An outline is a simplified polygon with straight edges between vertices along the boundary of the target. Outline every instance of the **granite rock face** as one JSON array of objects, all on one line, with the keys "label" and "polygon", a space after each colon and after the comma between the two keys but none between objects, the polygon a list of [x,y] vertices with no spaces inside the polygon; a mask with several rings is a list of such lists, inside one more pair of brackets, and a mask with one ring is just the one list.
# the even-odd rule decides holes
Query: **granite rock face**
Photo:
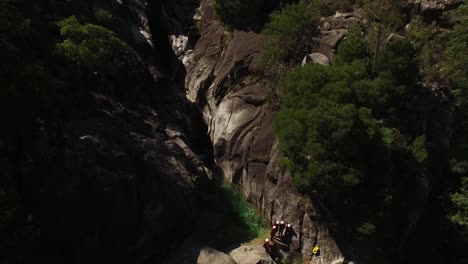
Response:
[{"label": "granite rock face", "polygon": [[459,0],[421,0],[421,10],[422,14],[424,14],[432,12],[441,12],[449,10],[461,4],[463,2]]},{"label": "granite rock face", "polygon": [[464,2],[461,0],[408,0],[408,6],[413,7],[417,7],[420,12],[425,18],[427,20],[432,20],[440,16],[443,12],[451,10],[457,7]]},{"label": "granite rock face", "polygon": [[[215,162],[222,170],[226,181],[241,185],[245,195],[270,221],[283,220],[292,224],[296,229],[298,236],[293,239],[293,249],[302,253],[306,260],[311,259],[311,251],[314,241],[319,240],[328,251],[327,257],[323,259],[323,263],[329,263],[342,256],[339,249],[325,225],[320,223],[320,216],[312,204],[303,198],[292,185],[290,175],[280,167],[280,157],[277,140],[274,134],[273,120],[278,109],[267,100],[268,88],[267,84],[256,76],[261,60],[262,51],[261,38],[257,33],[241,31],[227,32],[219,21],[214,18],[210,0],[203,0],[200,9],[200,38],[194,47],[193,62],[188,70],[186,81],[187,97],[201,109],[213,144]],[[312,260],[312,264],[319,260]]]}]

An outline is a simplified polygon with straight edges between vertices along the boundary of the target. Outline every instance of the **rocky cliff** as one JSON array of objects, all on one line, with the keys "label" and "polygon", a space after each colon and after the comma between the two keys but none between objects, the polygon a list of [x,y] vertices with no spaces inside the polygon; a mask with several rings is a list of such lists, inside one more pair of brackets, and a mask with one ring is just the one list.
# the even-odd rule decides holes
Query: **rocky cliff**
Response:
[{"label": "rocky cliff", "polygon": [[[201,116],[194,105],[185,99],[183,81],[184,68],[175,55],[168,40],[169,32],[183,31],[186,27],[184,5],[171,2],[155,1],[150,4],[137,1],[89,1],[90,8],[99,7],[122,19],[133,34],[130,43],[138,53],[132,54],[131,59],[118,66],[115,78],[123,78],[124,94],[108,92],[86,91],[87,87],[83,88],[84,93],[74,101],[71,114],[53,126],[42,121],[38,135],[31,135],[33,142],[13,150],[6,171],[11,172],[18,181],[19,193],[25,201],[28,223],[33,230],[35,246],[30,248],[25,261],[60,263],[158,263],[193,229],[192,225],[203,211],[206,197],[211,191],[211,172],[199,158],[209,161],[210,144]],[[33,7],[40,11],[60,15],[67,10],[61,3],[44,1]]]},{"label": "rocky cliff", "polygon": [[[269,221],[283,220],[292,223],[297,229],[298,237],[293,241],[294,249],[300,251],[307,261],[311,259],[311,253],[314,243],[320,242],[324,253],[321,258],[314,258],[311,263],[329,263],[342,258],[340,249],[328,230],[327,223],[322,222],[321,215],[314,204],[303,198],[291,184],[291,177],[280,165],[280,157],[277,140],[274,133],[273,119],[278,109],[268,98],[269,92],[268,82],[262,80],[258,73],[261,61],[262,51],[261,38],[258,33],[226,29],[216,18],[212,6],[212,1],[204,0],[198,10],[200,37],[194,48],[192,60],[188,69],[186,81],[187,97],[201,109],[213,144],[214,158],[217,165],[221,167],[226,181],[241,185],[247,199],[255,205]],[[325,41],[324,47],[329,42]]]}]

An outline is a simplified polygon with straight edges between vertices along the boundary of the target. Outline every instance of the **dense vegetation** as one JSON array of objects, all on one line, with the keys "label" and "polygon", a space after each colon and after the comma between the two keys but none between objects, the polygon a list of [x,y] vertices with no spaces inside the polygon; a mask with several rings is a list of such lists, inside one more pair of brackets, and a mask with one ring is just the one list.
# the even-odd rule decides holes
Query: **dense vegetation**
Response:
[{"label": "dense vegetation", "polygon": [[[444,231],[430,233],[435,236],[444,237],[442,242],[423,234],[430,224],[423,222],[416,239],[426,240],[424,246],[457,248],[466,243],[468,198],[467,193],[467,132],[466,121],[467,57],[466,4],[450,14],[453,30],[437,28],[435,21],[429,26],[423,26],[426,22],[413,20],[414,24],[421,26],[416,29],[403,31],[402,17],[406,16],[403,6],[404,2],[378,1],[341,1],[346,5],[340,8],[345,11],[355,7],[361,8],[367,15],[368,23],[364,25],[354,25],[349,31],[346,39],[340,46],[332,65],[328,67],[316,64],[308,64],[303,67],[296,67],[283,74],[278,82],[281,108],[276,120],[276,127],[285,166],[291,171],[295,185],[304,193],[322,202],[340,224],[340,231],[358,244],[372,243],[375,252],[382,252],[385,259],[392,259],[397,251],[397,244],[403,233],[395,227],[406,221],[403,216],[398,216],[408,205],[405,201],[403,184],[410,186],[428,174],[443,183],[434,188],[430,199],[433,204],[426,217],[437,220],[428,223],[441,227]],[[456,100],[455,127],[451,150],[451,162],[444,153],[449,153],[432,138],[428,138],[428,132],[419,128],[410,128],[404,121],[408,110],[407,103],[424,89],[421,83],[434,81],[449,85]],[[284,8],[274,13],[263,31],[269,63],[281,63],[293,59],[297,61],[303,53],[293,54],[298,50],[307,50],[315,23],[310,8],[318,9],[322,14],[327,13],[326,4],[319,1],[307,6],[304,2]],[[282,27],[284,21],[294,22],[293,28]],[[451,170],[440,172],[440,168],[447,168],[450,162]],[[298,32],[307,32],[305,37]],[[434,67],[434,61],[439,63]]]},{"label": "dense vegetation", "polygon": [[318,18],[316,14],[314,14],[305,1],[301,1],[298,3],[285,6],[281,11],[276,11],[271,14],[269,22],[262,31],[263,42],[266,49],[266,54],[264,59],[267,64],[272,66],[279,63],[287,64],[291,63],[297,63],[297,59],[301,57],[311,46],[310,36],[316,32],[318,22]]},{"label": "dense vegetation", "polygon": [[451,216],[451,220],[458,225],[464,234],[466,240],[468,237],[468,159],[467,155],[468,151],[468,57],[468,3],[466,0],[464,4],[453,13],[453,18],[456,22],[455,26],[448,36],[447,46],[444,53],[445,57],[445,61],[443,61],[443,70],[447,76],[449,83],[453,88],[456,99],[458,108],[455,117],[455,127],[452,151],[451,159],[450,163],[452,172],[457,180],[459,179],[460,186],[458,190],[450,196],[454,206]]},{"label": "dense vegetation", "polygon": [[359,234],[367,236],[377,230],[381,236],[388,236],[389,226],[383,226],[384,222],[391,218],[392,199],[394,192],[392,186],[394,174],[401,173],[396,167],[395,156],[400,155],[409,163],[406,167],[416,169],[421,168],[427,158],[423,136],[409,137],[402,137],[400,131],[394,126],[398,105],[414,88],[414,81],[409,75],[415,72],[414,51],[407,40],[396,40],[385,47],[380,55],[377,74],[371,76],[372,65],[366,44],[361,37],[361,29],[356,25],[350,31],[347,39],[340,47],[335,63],[329,67],[313,64],[295,68],[283,76],[278,83],[282,94],[282,107],[276,121],[276,126],[285,163],[293,175],[294,182],[303,192],[326,202],[328,207],[334,210],[344,223]]}]

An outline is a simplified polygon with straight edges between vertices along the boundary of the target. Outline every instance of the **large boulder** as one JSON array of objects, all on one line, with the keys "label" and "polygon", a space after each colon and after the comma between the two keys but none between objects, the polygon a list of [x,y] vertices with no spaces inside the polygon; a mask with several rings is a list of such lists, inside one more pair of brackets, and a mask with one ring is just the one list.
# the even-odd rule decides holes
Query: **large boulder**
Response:
[{"label": "large boulder", "polygon": [[243,262],[236,262],[232,257],[227,254],[223,253],[212,248],[203,248],[200,252],[196,263],[199,264],[230,264],[245,263]]},{"label": "large boulder", "polygon": [[330,61],[328,57],[320,53],[313,53],[305,56],[302,62],[302,66],[304,66],[306,63],[311,61],[311,62],[323,65],[329,65],[330,63]]},{"label": "large boulder", "polygon": [[423,15],[425,14],[437,12],[442,12],[453,8],[459,5],[464,1],[460,0],[421,0],[421,12]]},{"label": "large boulder", "polygon": [[275,263],[270,256],[261,245],[245,245],[247,246],[242,246],[233,250],[228,253],[237,263],[248,264],[260,264],[258,263],[267,264],[273,264]]},{"label": "large boulder", "polygon": [[335,30],[327,31],[322,31],[322,35],[320,40],[319,43],[319,47],[317,51],[315,52],[323,54],[331,60],[334,56],[337,50],[337,48],[340,43],[344,38],[346,36],[347,30],[345,29],[339,29]]},{"label": "large boulder", "polygon": [[413,8],[414,7],[418,8],[426,20],[432,20],[440,16],[444,12],[455,8],[462,4],[464,0],[408,0],[408,6]]}]

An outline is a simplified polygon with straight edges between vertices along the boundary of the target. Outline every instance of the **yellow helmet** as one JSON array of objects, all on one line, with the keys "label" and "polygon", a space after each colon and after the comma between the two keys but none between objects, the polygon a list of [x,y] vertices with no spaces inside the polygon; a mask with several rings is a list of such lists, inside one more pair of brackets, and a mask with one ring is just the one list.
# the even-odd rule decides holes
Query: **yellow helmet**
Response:
[{"label": "yellow helmet", "polygon": [[314,254],[318,252],[319,248],[318,246],[315,246],[312,251],[313,251]]}]

